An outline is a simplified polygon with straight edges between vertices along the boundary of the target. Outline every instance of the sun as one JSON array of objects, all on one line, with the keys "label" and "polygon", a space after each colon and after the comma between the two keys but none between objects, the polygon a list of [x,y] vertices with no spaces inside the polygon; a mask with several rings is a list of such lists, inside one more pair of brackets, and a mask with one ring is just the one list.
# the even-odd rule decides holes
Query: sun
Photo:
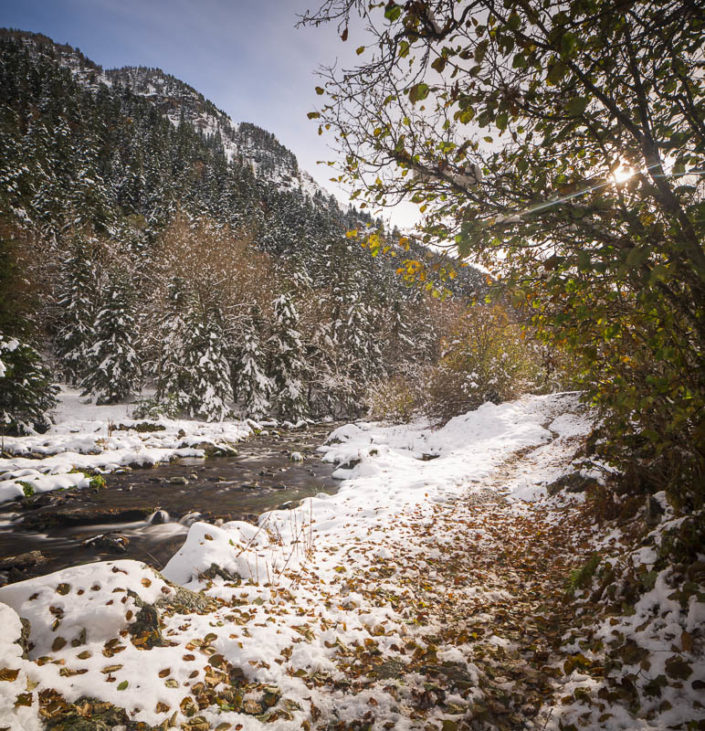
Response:
[{"label": "sun", "polygon": [[614,182],[619,185],[627,181],[635,175],[636,170],[624,162],[622,161],[619,165],[611,174]]}]

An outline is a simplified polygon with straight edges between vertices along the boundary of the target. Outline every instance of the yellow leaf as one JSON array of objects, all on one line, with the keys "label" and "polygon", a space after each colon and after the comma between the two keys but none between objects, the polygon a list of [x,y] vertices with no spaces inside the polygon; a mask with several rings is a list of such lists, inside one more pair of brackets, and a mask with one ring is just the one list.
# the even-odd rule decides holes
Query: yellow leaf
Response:
[{"label": "yellow leaf", "polygon": [[19,673],[19,669],[12,669],[5,667],[0,669],[0,681],[7,681],[11,682],[15,681]]}]

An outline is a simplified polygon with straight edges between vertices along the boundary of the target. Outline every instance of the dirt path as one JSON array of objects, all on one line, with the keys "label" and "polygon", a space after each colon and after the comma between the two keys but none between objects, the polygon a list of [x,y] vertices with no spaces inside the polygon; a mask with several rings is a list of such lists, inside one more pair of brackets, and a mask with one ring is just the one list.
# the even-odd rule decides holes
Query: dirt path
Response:
[{"label": "dirt path", "polygon": [[[388,602],[406,620],[401,632],[386,632],[384,626],[372,628],[372,637],[356,647],[340,647],[337,664],[348,680],[342,684],[329,680],[328,687],[338,696],[383,690],[395,701],[396,714],[380,727],[394,728],[406,721],[414,728],[471,729],[542,729],[547,719],[541,710],[552,697],[563,659],[559,648],[561,636],[571,617],[572,606],[566,600],[566,580],[579,558],[576,554],[576,511],[567,507],[558,517],[539,507],[513,504],[486,488],[448,506],[435,506],[432,515],[410,515],[403,539],[386,547],[393,558],[377,559],[364,570],[348,576],[342,588],[363,596],[370,604]],[[317,728],[370,728],[381,721],[373,694],[368,715],[352,723],[342,716],[337,724],[328,718]],[[379,651],[382,637],[387,651]]]}]

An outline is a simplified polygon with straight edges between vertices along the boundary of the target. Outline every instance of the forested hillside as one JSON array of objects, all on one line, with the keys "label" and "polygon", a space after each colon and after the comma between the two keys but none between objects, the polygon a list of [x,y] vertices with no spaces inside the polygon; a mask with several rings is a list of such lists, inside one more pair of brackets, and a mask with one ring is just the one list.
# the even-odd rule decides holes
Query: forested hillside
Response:
[{"label": "forested hillside", "polygon": [[[411,255],[396,245],[383,256],[373,256],[359,244],[371,232],[382,243],[393,240],[380,221],[353,207],[345,210],[298,167],[296,158],[269,133],[248,122],[237,125],[195,90],[158,69],[132,68],[104,71],[76,50],[31,33],[3,31],[0,40],[0,85],[4,91],[0,120],[0,220],[2,227],[2,360],[13,376],[3,381],[2,408],[13,431],[44,422],[52,399],[50,381],[61,379],[80,386],[101,403],[114,403],[137,393],[143,385],[156,388],[155,398],[142,409],[219,420],[231,413],[288,418],[361,413],[369,386],[382,383],[381,402],[388,402],[388,385],[400,377],[412,381],[444,355],[444,342],[463,325],[461,301],[479,292],[483,278],[468,267],[450,285],[456,293],[440,303],[437,292],[406,287],[397,271]],[[412,400],[407,383],[393,395],[406,410]],[[417,257],[430,255],[411,242]],[[17,378],[26,385],[18,397]]]}]

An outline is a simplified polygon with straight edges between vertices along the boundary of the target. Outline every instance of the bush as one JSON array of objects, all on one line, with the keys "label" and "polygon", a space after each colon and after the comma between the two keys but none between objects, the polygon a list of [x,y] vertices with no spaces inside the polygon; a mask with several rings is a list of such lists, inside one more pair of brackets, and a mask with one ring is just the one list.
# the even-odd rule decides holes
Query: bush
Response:
[{"label": "bush", "polygon": [[105,479],[102,475],[95,475],[90,478],[89,483],[89,487],[96,490],[105,489],[107,486]]},{"label": "bush", "polygon": [[586,588],[590,583],[602,559],[598,553],[593,553],[587,561],[578,569],[572,571],[567,583],[567,593],[572,596],[578,589]]},{"label": "bush", "polygon": [[377,420],[387,420],[398,423],[405,423],[411,421],[419,406],[419,395],[418,391],[409,380],[403,376],[399,375],[377,383],[368,390],[366,401],[370,417]]},{"label": "bush", "polygon": [[132,415],[133,419],[145,419],[143,418],[156,419],[163,417],[169,419],[176,419],[183,416],[183,409],[180,404],[177,395],[172,394],[162,399],[156,398],[138,401],[133,408]]},{"label": "bush", "polygon": [[20,480],[16,482],[22,487],[25,498],[32,498],[35,494],[35,487],[29,482]]},{"label": "bush", "polygon": [[534,344],[528,340],[520,325],[511,320],[507,311],[500,305],[470,307],[458,320],[443,344],[442,355],[438,363],[427,371],[426,380],[427,401],[423,410],[432,418],[442,420],[478,407],[488,401],[498,403],[515,398],[523,393],[537,389],[542,380],[541,373],[541,362]]}]

